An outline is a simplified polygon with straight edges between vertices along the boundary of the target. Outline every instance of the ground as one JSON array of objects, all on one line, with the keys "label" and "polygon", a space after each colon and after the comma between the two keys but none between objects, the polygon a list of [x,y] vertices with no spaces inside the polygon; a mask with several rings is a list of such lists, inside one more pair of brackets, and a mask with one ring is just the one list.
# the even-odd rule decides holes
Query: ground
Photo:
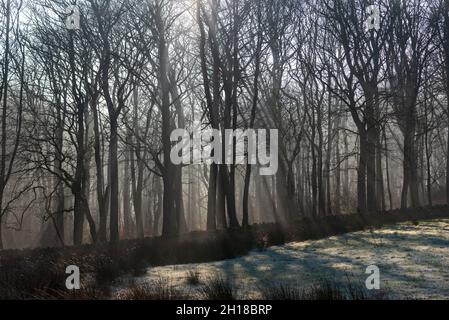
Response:
[{"label": "ground", "polygon": [[[290,283],[305,288],[323,277],[337,279],[349,278],[354,281],[364,284],[367,276],[365,273],[366,267],[373,264],[379,266],[381,279],[381,288],[388,292],[389,298],[400,299],[449,299],[449,219],[427,221],[416,223],[405,223],[376,230],[361,231],[319,240],[296,242],[255,251],[243,257],[208,263],[177,265],[149,268],[143,276],[131,280],[136,283],[152,283],[163,279],[176,288],[189,294],[196,293],[196,286],[188,284],[189,271],[198,272],[201,282],[220,274],[231,280],[236,287],[238,298],[260,298],[258,288],[269,283]],[[122,278],[121,285],[125,287],[130,278]]]}]

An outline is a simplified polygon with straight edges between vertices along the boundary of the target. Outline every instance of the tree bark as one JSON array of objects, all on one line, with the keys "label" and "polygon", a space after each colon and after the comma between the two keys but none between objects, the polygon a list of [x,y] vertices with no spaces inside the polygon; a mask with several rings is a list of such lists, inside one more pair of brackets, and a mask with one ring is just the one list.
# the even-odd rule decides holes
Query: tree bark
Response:
[{"label": "tree bark", "polygon": [[130,180],[133,185],[133,189],[135,182],[134,163],[132,163],[132,175],[133,179],[130,179],[130,166],[132,150],[131,151],[129,146],[130,140],[130,133],[128,133],[126,138],[127,142],[125,148],[125,156],[123,166],[124,170],[123,179],[122,198],[123,196],[123,208],[124,236],[126,239],[134,237],[133,232],[131,213],[130,200]]}]

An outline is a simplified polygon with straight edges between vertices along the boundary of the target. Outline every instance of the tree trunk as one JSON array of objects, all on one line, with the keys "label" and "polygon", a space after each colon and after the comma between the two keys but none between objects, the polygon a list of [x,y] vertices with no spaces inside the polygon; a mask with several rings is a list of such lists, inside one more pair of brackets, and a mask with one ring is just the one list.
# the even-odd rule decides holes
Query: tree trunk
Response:
[{"label": "tree trunk", "polygon": [[387,186],[389,201],[389,209],[390,211],[393,210],[393,201],[391,187],[390,180],[389,163],[388,158],[389,160],[388,151],[388,143],[387,139],[386,132],[385,128],[383,128],[384,149],[385,156],[386,176]]},{"label": "tree trunk", "polygon": [[107,242],[107,228],[108,202],[109,186],[104,191],[104,180],[103,161],[101,151],[101,141],[99,125],[99,120],[96,99],[92,99],[91,108],[93,116],[94,126],[94,154],[96,169],[96,178],[97,200],[99,212],[99,219],[98,240],[101,242]]},{"label": "tree trunk", "polygon": [[72,94],[74,95],[76,103],[77,130],[76,135],[76,150],[77,154],[76,159],[75,175],[73,184],[72,185],[72,193],[74,196],[74,214],[73,237],[73,241],[74,245],[78,245],[82,244],[85,213],[83,201],[83,182],[85,178],[85,144],[84,137],[85,131],[84,114],[85,116],[84,103],[78,95],[76,79],[76,74],[75,57],[73,39],[73,33],[71,30],[70,35],[70,44],[69,59],[71,71],[71,80]]},{"label": "tree trunk", "polygon": [[[335,199],[334,201],[335,215],[340,215],[341,213],[341,166],[340,161],[341,163],[340,150],[340,136],[338,130],[336,134],[335,149],[335,158],[336,162],[335,177]],[[337,121],[337,131],[339,126],[339,121]]]},{"label": "tree trunk", "polygon": [[366,180],[367,212],[375,212],[377,208],[376,180],[376,138],[374,124],[368,124],[368,126],[372,129],[368,129],[367,138],[367,143],[366,150],[367,154],[366,158]]},{"label": "tree trunk", "polygon": [[110,167],[109,169],[111,194],[110,195],[110,241],[114,243],[119,241],[119,198],[118,165],[118,141],[117,122],[116,115],[112,114],[114,115],[110,115],[110,131],[111,131],[110,135],[109,154]]},{"label": "tree trunk", "polygon": [[155,177],[155,206],[154,213],[153,232],[153,236],[155,236],[159,235],[159,224],[160,218],[162,214],[163,204],[163,200],[162,189],[160,181],[160,177],[156,176]]},{"label": "tree trunk", "polygon": [[349,148],[348,139],[348,135],[345,131],[344,136],[344,152],[345,156],[344,167],[343,188],[343,192],[345,209],[348,210],[350,202],[350,194],[349,173]]},{"label": "tree trunk", "polygon": [[65,211],[65,203],[64,184],[60,177],[62,176],[62,162],[63,156],[62,152],[63,148],[63,142],[64,124],[61,99],[59,99],[57,105],[57,121],[55,154],[55,158],[54,165],[56,174],[54,178],[54,182],[56,189],[56,204],[55,202],[56,213],[55,228],[56,238],[54,244],[64,246],[65,242],[65,225],[64,221]]},{"label": "tree trunk", "polygon": [[385,210],[385,196],[384,189],[382,161],[382,145],[380,131],[376,132],[377,139],[376,150],[376,186],[377,202],[378,200],[377,207],[377,211],[384,212]]},{"label": "tree trunk", "polygon": [[[327,119],[328,123],[327,127],[328,143],[326,153],[325,175],[326,181],[326,211],[327,215],[332,215],[331,187],[331,160],[333,140],[333,136],[334,132],[333,131],[332,120],[331,116],[332,116],[331,108],[332,104],[332,94],[330,90],[328,93],[328,109],[327,111],[328,115]],[[331,78],[329,74],[327,82],[331,86]]]},{"label": "tree trunk", "polygon": [[226,229],[227,227],[226,212],[226,196],[224,188],[224,180],[223,182],[224,175],[222,171],[224,167],[224,165],[218,165],[217,168],[218,168],[217,181],[217,197],[216,210],[217,228],[220,229]]},{"label": "tree trunk", "polygon": [[216,205],[217,199],[216,195],[217,189],[218,167],[214,162],[210,166],[209,178],[208,189],[208,194],[207,217],[207,230],[216,230],[217,226],[216,215]]},{"label": "tree trunk", "polygon": [[165,36],[165,26],[162,19],[162,8],[158,5],[155,12],[156,27],[158,31],[158,49],[159,71],[159,84],[161,95],[162,131],[163,167],[163,218],[162,235],[165,237],[173,237],[178,235],[179,231],[179,227],[175,210],[175,196],[174,192],[175,176],[175,168],[170,158],[171,146],[170,136],[172,127],[171,123],[170,100],[169,96],[170,92],[168,76],[168,49]]},{"label": "tree trunk", "polygon": [[360,214],[365,214],[367,210],[366,184],[366,166],[368,154],[367,145],[366,135],[364,132],[360,132],[359,139],[359,147],[360,151],[359,160],[357,171],[357,212]]},{"label": "tree trunk", "polygon": [[[175,204],[177,220],[179,227],[179,232],[184,233],[188,231],[185,215],[184,205],[183,198],[183,177],[182,173],[183,169],[181,165],[174,166],[176,171],[175,176]],[[170,91],[174,105],[176,110],[178,121],[178,128],[182,129],[186,128],[185,118],[177,85],[176,78],[175,70],[170,68],[169,73],[170,87]]]},{"label": "tree trunk", "polygon": [[[0,250],[3,250],[4,248],[2,232],[3,232],[3,217],[4,216],[0,215]],[[0,205],[3,205],[1,199],[0,200]]]},{"label": "tree trunk", "polygon": [[443,46],[443,52],[445,72],[445,78],[446,100],[446,106],[447,128],[448,126],[447,135],[447,148],[446,153],[447,151],[446,157],[447,155],[446,162],[446,203],[449,204],[449,14],[448,10],[449,6],[449,0],[445,0],[442,4],[443,8],[442,7],[443,17],[443,40],[442,38]]},{"label": "tree trunk", "polygon": [[[130,153],[132,153],[132,149],[131,151],[128,144],[130,141],[130,137],[128,132],[127,140],[127,144],[125,147],[125,157],[123,167],[124,167],[123,184],[122,192],[123,194],[123,208],[124,230],[124,236],[126,239],[134,237],[133,232],[131,213],[130,200],[130,186],[129,188],[130,182]],[[135,174],[132,175],[134,179],[131,179],[133,186],[135,182]],[[134,163],[131,170],[134,171]]]}]

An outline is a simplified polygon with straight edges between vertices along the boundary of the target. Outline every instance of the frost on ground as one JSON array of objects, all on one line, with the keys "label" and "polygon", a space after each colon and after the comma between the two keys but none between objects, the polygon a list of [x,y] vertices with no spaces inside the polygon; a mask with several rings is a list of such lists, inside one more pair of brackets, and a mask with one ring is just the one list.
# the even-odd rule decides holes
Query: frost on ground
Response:
[{"label": "frost on ground", "polygon": [[210,263],[177,265],[149,268],[144,276],[132,279],[137,283],[151,283],[165,279],[177,289],[192,294],[198,287],[188,284],[189,271],[197,271],[201,281],[206,281],[218,273],[231,280],[237,290],[238,297],[247,298],[260,298],[259,293],[262,286],[275,283],[285,283],[305,288],[322,278],[339,279],[350,277],[352,281],[364,283],[367,276],[365,273],[366,267],[373,264],[379,266],[381,277],[381,288],[388,292],[388,297],[398,299],[449,299],[449,220],[434,220],[417,223],[406,223],[380,229],[352,233],[319,240],[291,243],[281,246],[271,247],[262,251],[254,251],[243,257]]}]

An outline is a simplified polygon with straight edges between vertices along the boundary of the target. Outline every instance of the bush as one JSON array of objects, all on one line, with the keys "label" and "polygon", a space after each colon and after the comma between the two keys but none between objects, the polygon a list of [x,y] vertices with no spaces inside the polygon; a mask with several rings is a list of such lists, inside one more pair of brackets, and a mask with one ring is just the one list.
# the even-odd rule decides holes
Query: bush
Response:
[{"label": "bush", "polygon": [[2,266],[2,272],[0,272],[0,300],[19,299],[32,299],[40,293],[63,289],[65,288],[65,267],[52,261],[37,260],[32,264],[25,264],[22,262],[16,265],[12,260],[6,265]]},{"label": "bush", "polygon": [[113,281],[123,273],[123,270],[121,270],[116,262],[114,262],[112,258],[107,256],[101,255],[94,261],[93,268],[94,279],[95,279],[97,285],[102,286],[110,285]]},{"label": "bush", "polygon": [[345,283],[336,282],[327,278],[322,278],[317,283],[312,285],[304,291],[303,300],[366,300],[366,296],[362,288],[349,282]]},{"label": "bush", "polygon": [[262,299],[269,300],[303,300],[303,291],[297,286],[285,283],[279,283],[277,284],[272,284],[262,287],[259,289],[261,293]]},{"label": "bush", "polygon": [[44,292],[39,292],[35,295],[34,299],[47,300],[103,300],[111,298],[111,291],[107,288],[102,288],[94,286],[89,286],[78,289],[80,290],[52,290]]},{"label": "bush", "polygon": [[202,298],[206,300],[236,300],[236,291],[233,284],[227,279],[226,279],[221,275],[217,274],[212,278],[207,281],[200,289],[199,287],[199,292]]},{"label": "bush", "polygon": [[364,300],[387,299],[388,297],[384,291],[377,291],[373,293],[367,291],[361,284],[351,281],[349,276],[346,276],[346,280],[342,281],[337,281],[324,277],[320,279],[314,284],[306,288],[302,288],[289,284],[284,283],[278,284],[271,284],[260,288],[262,298],[268,300]]},{"label": "bush", "polygon": [[188,299],[188,295],[186,295],[175,289],[166,279],[160,278],[156,282],[151,284],[147,283],[143,284],[137,284],[131,285],[129,289],[124,290],[117,295],[117,299],[122,300],[181,300]]}]

